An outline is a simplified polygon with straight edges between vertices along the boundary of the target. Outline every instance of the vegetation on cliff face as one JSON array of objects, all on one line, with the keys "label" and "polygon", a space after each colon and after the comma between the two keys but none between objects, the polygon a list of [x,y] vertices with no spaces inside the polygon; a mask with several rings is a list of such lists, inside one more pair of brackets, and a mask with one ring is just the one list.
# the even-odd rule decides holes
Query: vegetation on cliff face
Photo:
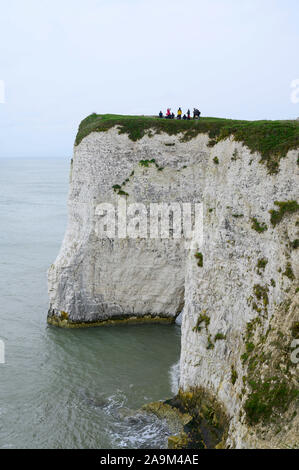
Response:
[{"label": "vegetation on cliff face", "polygon": [[172,399],[164,402],[181,413],[191,417],[185,425],[183,431],[173,439],[169,439],[170,448],[179,449],[203,449],[224,448],[227,437],[229,421],[224,409],[220,403],[207,390],[200,388],[191,388],[186,391],[180,390],[178,394]]},{"label": "vegetation on cliff face", "polygon": [[157,134],[163,132],[171,135],[182,134],[181,140],[186,141],[190,140],[201,133],[209,134],[211,147],[218,142],[228,137],[233,136],[236,141],[244,143],[252,152],[259,152],[262,156],[261,160],[267,167],[270,173],[278,172],[280,159],[286,156],[288,150],[299,148],[299,123],[296,121],[246,121],[225,119],[208,117],[197,120],[175,120],[161,119],[153,117],[139,116],[127,116],[107,114],[103,115],[99,115],[94,113],[83,120],[80,124],[75,143],[77,145],[87,136],[92,132],[104,132],[117,125],[120,134],[126,133],[132,141],[136,141],[142,138],[144,135],[153,136],[153,132]]},{"label": "vegetation on cliff face", "polygon": [[261,223],[255,218],[253,218],[251,219],[252,223],[252,229],[253,229],[259,233],[262,233],[268,229],[267,225],[265,223]]},{"label": "vegetation on cliff face", "polygon": [[[296,382],[296,376],[295,372],[296,364],[293,364],[290,357],[290,345],[292,337],[296,332],[296,324],[292,324],[290,330],[282,332],[280,329],[283,324],[283,320],[288,314],[291,302],[289,301],[278,307],[280,314],[276,323],[273,322],[265,334],[262,323],[259,317],[247,324],[246,334],[244,338],[246,351],[242,357],[243,364],[246,363],[247,367],[247,376],[243,376],[243,383],[248,385],[248,390],[245,401],[243,404],[247,423],[252,426],[259,424],[269,426],[271,422],[279,431],[281,422],[287,422],[292,420],[295,416],[294,411],[298,405],[299,392]],[[282,413],[289,413],[288,420],[282,417]]]},{"label": "vegetation on cliff face", "polygon": [[203,267],[203,254],[199,252],[198,252],[194,255],[195,257],[198,261],[198,265],[199,267]]},{"label": "vegetation on cliff face", "polygon": [[279,211],[271,210],[269,211],[271,215],[271,219],[270,219],[273,226],[275,226],[283,219],[286,214],[290,214],[298,212],[299,208],[299,206],[297,202],[293,200],[291,201],[275,201],[274,204],[279,207]]},{"label": "vegetation on cliff face", "polygon": [[212,396],[208,390],[193,387],[185,391],[180,390],[176,396],[169,400],[147,404],[142,407],[142,411],[152,414],[166,421],[170,431],[173,435],[168,438],[168,449],[203,449],[224,448],[228,432],[229,420],[222,405]]}]

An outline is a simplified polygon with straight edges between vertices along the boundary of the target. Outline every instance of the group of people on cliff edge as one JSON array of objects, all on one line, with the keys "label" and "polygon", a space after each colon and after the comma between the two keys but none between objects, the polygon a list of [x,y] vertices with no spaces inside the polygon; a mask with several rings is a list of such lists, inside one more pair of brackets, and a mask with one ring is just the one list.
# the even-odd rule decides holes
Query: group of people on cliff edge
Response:
[{"label": "group of people on cliff edge", "polygon": [[[183,116],[181,107],[179,107],[177,113],[176,119],[190,120],[191,118],[191,116],[190,109],[187,110],[187,114],[186,112]],[[166,115],[164,116],[162,111],[159,112],[159,118],[174,119],[175,119],[175,115],[172,111],[171,113],[171,108],[167,108]],[[201,112],[196,108],[194,108],[193,111],[193,119],[200,119]]]}]

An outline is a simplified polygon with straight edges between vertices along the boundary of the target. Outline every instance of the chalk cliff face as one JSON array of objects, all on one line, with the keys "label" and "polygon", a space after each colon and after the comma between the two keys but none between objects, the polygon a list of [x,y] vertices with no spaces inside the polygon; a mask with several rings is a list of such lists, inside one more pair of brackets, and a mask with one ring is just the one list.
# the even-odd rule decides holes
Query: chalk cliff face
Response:
[{"label": "chalk cliff face", "polygon": [[[224,408],[229,422],[226,447],[274,447],[297,446],[299,441],[297,409],[298,369],[291,357],[291,344],[298,333],[298,206],[296,202],[298,191],[298,150],[290,150],[285,158],[281,159],[278,173],[269,174],[266,166],[260,163],[261,157],[231,137],[209,146],[209,135],[201,134],[184,143],[178,135],[157,134],[132,142],[126,134],[119,134],[115,127],[105,132],[92,132],[75,147],[70,180],[68,228],[58,257],[49,270],[50,323],[61,326],[81,326],[116,321],[172,321],[183,309],[180,391],[205,390],[214,396]],[[155,202],[203,202],[204,238],[202,246],[185,243],[184,239],[100,238],[97,232],[98,216],[96,207],[103,202],[117,204],[120,197],[129,204],[135,202],[149,204]]]},{"label": "chalk cliff face", "polygon": [[[97,210],[100,203],[112,203],[116,208],[121,197],[128,205],[136,202],[143,203],[148,208],[150,203],[180,203],[196,201],[202,202],[202,175],[194,173],[195,164],[200,160],[203,165],[207,155],[203,150],[208,139],[205,135],[188,143],[181,143],[178,139],[167,136],[147,137],[135,143],[129,140],[128,135],[118,135],[116,128],[107,132],[90,134],[75,148],[72,166],[69,199],[69,223],[59,256],[49,271],[50,318],[71,322],[100,322],[110,319],[124,320],[140,318],[173,320],[182,310],[184,303],[185,273],[185,240],[173,238],[168,239],[136,238],[110,239],[97,236],[97,225],[99,221]],[[126,195],[119,195],[117,190],[113,189],[118,184]]]}]

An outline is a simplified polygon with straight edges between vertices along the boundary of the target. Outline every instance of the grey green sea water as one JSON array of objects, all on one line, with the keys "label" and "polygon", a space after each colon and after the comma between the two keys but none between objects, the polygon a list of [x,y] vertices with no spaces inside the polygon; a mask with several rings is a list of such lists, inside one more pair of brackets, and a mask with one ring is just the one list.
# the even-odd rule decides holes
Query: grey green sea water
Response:
[{"label": "grey green sea water", "polygon": [[180,328],[175,325],[147,325],[104,327],[79,330],[62,330],[46,325],[46,315],[48,306],[47,287],[47,269],[58,253],[67,222],[67,202],[69,161],[65,159],[0,159],[0,338],[5,344],[5,364],[0,364],[0,448],[158,448],[165,447],[168,431],[165,424],[152,417],[135,412],[145,403],[171,397],[175,391],[180,345]]}]

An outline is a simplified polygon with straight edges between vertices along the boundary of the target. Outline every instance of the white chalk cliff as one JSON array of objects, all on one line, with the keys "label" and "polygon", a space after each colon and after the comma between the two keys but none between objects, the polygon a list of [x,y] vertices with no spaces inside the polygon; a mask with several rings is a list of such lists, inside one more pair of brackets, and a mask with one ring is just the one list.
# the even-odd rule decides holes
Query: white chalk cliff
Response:
[{"label": "white chalk cliff", "polygon": [[[298,150],[291,150],[280,161],[278,173],[270,174],[259,153],[251,153],[246,146],[230,137],[210,147],[208,134],[200,134],[183,143],[180,135],[154,134],[133,142],[126,133],[120,134],[115,126],[105,132],[92,132],[75,146],[70,178],[68,227],[59,255],[49,270],[49,288],[50,306],[48,320],[53,325],[75,327],[127,321],[173,321],[183,309],[180,372],[180,390],[203,389],[212,394],[224,408],[229,422],[226,447],[295,447],[299,445],[297,408],[298,366],[291,359],[291,345],[298,327],[298,283],[299,269],[297,244],[298,238],[298,213],[294,204],[298,197]],[[186,245],[184,239],[100,238],[97,232],[97,207],[101,202],[116,204],[120,197],[129,203],[178,202],[203,202],[204,238],[202,246]],[[271,221],[270,210],[278,212],[278,220]],[[121,195],[114,188],[115,184],[121,187]],[[256,409],[256,402],[263,400],[262,406]],[[282,210],[277,201],[286,204]]]}]

